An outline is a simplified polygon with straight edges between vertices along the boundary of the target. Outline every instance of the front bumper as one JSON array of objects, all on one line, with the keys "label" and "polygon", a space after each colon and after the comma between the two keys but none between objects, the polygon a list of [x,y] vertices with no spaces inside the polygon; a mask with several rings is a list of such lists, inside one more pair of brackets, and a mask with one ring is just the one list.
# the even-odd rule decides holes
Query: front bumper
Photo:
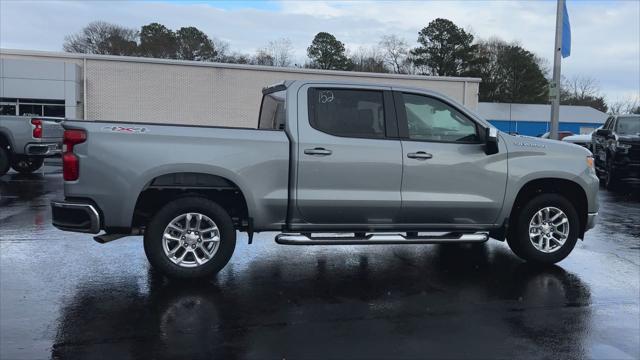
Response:
[{"label": "front bumper", "polygon": [[31,156],[51,156],[56,155],[61,153],[61,144],[57,142],[50,143],[46,142],[41,143],[28,143],[25,147],[25,154]]},{"label": "front bumper", "polygon": [[614,172],[614,176],[619,179],[631,178],[632,179],[640,179],[640,162],[615,162],[613,168]]},{"label": "front bumper", "polygon": [[597,220],[598,213],[597,212],[595,213],[588,213],[587,219],[587,223],[585,229],[586,232],[594,227],[595,227]]},{"label": "front bumper", "polygon": [[96,234],[100,232],[100,217],[99,213],[94,205],[86,203],[59,201],[51,201],[52,215],[52,222],[55,227],[61,230],[68,231],[90,233]]}]

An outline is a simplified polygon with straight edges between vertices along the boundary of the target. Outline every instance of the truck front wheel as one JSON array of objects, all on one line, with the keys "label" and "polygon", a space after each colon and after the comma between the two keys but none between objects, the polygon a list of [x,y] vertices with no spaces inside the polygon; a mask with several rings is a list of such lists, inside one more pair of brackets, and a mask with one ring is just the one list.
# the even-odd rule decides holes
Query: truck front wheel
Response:
[{"label": "truck front wheel", "polygon": [[144,248],[148,259],[152,266],[168,276],[176,278],[199,278],[211,276],[220,271],[229,261],[235,248],[236,235],[232,220],[224,209],[215,203],[207,199],[198,197],[185,197],[171,202],[160,209],[153,217],[149,223],[144,238]]},{"label": "truck front wheel", "polygon": [[11,162],[11,167],[16,171],[22,174],[30,174],[42,167],[44,162],[44,158],[40,157],[33,157],[18,155],[13,158]]},{"label": "truck front wheel", "polygon": [[8,149],[4,148],[0,143],[0,176],[1,176],[7,173],[10,167],[10,155]]},{"label": "truck front wheel", "polygon": [[579,230],[579,218],[573,205],[565,198],[557,194],[542,194],[531,199],[516,215],[515,221],[506,240],[515,254],[527,261],[545,264],[552,264],[563,260],[573,249],[577,241]]}]

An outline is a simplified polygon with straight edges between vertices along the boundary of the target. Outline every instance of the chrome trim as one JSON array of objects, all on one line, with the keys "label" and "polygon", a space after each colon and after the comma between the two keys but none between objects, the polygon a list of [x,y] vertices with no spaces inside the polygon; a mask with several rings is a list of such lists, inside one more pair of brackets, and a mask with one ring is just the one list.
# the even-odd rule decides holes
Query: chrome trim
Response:
[{"label": "chrome trim", "polygon": [[598,212],[594,212],[596,213],[588,213],[587,218],[587,223],[585,229],[585,231],[587,231],[595,227],[597,220]]},{"label": "chrome trim", "polygon": [[433,244],[456,243],[477,243],[486,242],[489,238],[487,233],[464,234],[458,235],[450,233],[440,236],[419,236],[411,237],[400,234],[370,234],[364,237],[347,237],[338,235],[334,236],[311,237],[300,234],[278,234],[275,239],[276,243],[284,245],[371,245],[394,244]]},{"label": "chrome trim", "polygon": [[[61,147],[59,143],[30,143],[25,146],[25,154],[29,155],[42,156],[56,155],[61,153]],[[37,148],[47,148],[43,151],[35,151],[31,150]]]},{"label": "chrome trim", "polygon": [[66,226],[66,224],[56,224],[56,219],[52,215],[52,222],[55,227],[61,230],[68,231],[91,233],[96,234],[100,232],[100,217],[98,212],[94,206],[90,204],[80,203],[73,203],[61,201],[51,201],[52,211],[54,207],[55,208],[69,209],[82,210],[86,212],[89,216],[90,224],[89,228],[85,228],[77,227]]}]

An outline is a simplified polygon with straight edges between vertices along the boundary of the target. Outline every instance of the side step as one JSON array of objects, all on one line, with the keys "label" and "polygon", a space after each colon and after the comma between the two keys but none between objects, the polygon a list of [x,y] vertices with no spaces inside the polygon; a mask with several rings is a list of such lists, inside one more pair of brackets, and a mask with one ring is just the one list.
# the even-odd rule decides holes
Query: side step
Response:
[{"label": "side step", "polygon": [[479,243],[486,242],[489,238],[488,233],[475,233],[471,234],[451,233],[446,233],[439,235],[425,235],[409,236],[401,234],[370,234],[363,237],[351,236],[344,236],[344,234],[340,234],[317,236],[302,234],[292,234],[284,233],[276,236],[275,239],[276,243],[283,245],[371,245],[394,244],[434,244],[457,243]]}]

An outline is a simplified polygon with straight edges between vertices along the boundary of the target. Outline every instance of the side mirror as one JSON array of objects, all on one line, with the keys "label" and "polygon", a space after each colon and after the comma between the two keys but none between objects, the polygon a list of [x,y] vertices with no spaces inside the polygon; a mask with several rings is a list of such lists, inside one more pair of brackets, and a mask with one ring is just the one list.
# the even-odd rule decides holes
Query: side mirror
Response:
[{"label": "side mirror", "polygon": [[488,156],[489,155],[495,154],[499,152],[498,141],[498,133],[496,128],[490,127],[486,129],[485,142],[485,152]]},{"label": "side mirror", "polygon": [[610,136],[611,132],[609,129],[598,129],[597,131],[596,129],[596,134],[599,136],[607,137]]}]

